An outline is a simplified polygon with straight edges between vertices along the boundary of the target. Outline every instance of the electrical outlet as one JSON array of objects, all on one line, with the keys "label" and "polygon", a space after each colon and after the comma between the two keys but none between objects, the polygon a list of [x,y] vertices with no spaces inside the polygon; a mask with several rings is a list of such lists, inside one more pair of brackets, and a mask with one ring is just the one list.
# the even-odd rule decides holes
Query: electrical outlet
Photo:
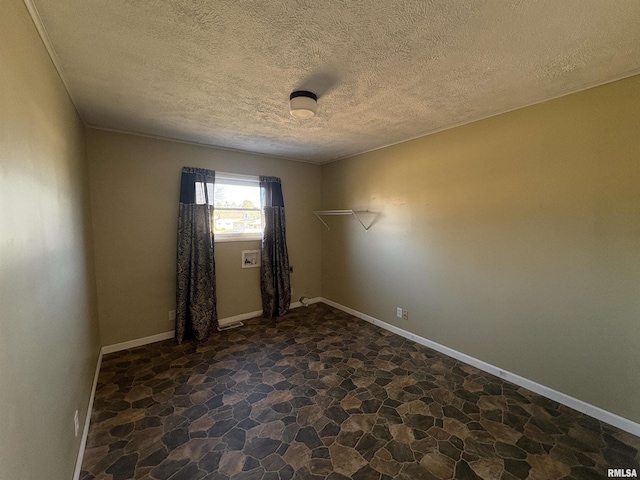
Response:
[{"label": "electrical outlet", "polygon": [[77,438],[79,431],[79,413],[77,409],[74,414],[74,421],[75,435]]},{"label": "electrical outlet", "polygon": [[398,318],[403,318],[403,309],[401,307],[397,307],[396,312],[397,319]]},{"label": "electrical outlet", "polygon": [[402,319],[408,321],[409,317],[409,315],[408,310],[404,310],[403,308],[402,313]]},{"label": "electrical outlet", "polygon": [[176,319],[176,311],[174,310],[172,310],[168,312],[169,321],[175,321]]}]

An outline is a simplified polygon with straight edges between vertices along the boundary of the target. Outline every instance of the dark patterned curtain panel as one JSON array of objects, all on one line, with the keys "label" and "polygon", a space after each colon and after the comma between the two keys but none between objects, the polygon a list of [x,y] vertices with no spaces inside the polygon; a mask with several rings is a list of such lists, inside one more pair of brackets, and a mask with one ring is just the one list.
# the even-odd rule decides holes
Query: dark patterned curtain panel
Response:
[{"label": "dark patterned curtain panel", "polygon": [[178,224],[177,259],[176,339],[180,344],[186,336],[192,336],[199,340],[205,339],[217,326],[215,279],[214,246],[212,227],[213,199],[215,172],[204,169],[184,167],[182,171]]},{"label": "dark patterned curtain panel", "polygon": [[263,315],[268,318],[284,315],[288,312],[291,300],[290,273],[286,237],[284,204],[280,179],[276,177],[268,177],[260,176],[260,183],[264,216],[264,232],[262,240],[261,263],[261,290],[263,309]]}]

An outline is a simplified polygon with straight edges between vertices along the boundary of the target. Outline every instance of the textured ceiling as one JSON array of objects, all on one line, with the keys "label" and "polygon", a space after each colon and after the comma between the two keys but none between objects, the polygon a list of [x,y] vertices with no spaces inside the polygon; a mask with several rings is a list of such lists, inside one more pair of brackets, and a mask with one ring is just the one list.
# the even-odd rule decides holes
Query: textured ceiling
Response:
[{"label": "textured ceiling", "polygon": [[[321,163],[384,146],[614,80],[640,72],[640,1],[632,0],[450,1],[248,0],[25,0],[28,6],[36,8],[60,71],[84,121],[90,126],[153,135]],[[288,94],[295,89],[311,90],[319,95],[318,116],[303,122],[288,114]]]}]

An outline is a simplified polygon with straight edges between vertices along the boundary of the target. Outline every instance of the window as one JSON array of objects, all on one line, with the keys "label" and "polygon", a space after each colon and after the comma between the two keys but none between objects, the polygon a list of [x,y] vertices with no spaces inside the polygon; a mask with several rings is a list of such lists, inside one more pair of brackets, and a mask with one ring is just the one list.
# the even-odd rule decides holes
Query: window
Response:
[{"label": "window", "polygon": [[262,236],[263,226],[259,177],[216,172],[213,199],[214,206],[213,223],[214,238],[216,242],[223,241],[235,241],[260,240]]}]

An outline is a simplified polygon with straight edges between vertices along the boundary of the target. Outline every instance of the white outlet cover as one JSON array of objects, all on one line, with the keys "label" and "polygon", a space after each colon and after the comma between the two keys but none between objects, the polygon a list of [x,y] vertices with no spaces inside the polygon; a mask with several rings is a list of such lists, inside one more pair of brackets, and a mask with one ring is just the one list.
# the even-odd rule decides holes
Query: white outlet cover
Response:
[{"label": "white outlet cover", "polygon": [[403,309],[401,307],[397,307],[397,310],[396,315],[398,318],[402,318],[403,314]]},{"label": "white outlet cover", "polygon": [[176,312],[175,310],[171,310],[170,312],[169,310],[169,320],[171,321],[175,321],[176,317]]}]

